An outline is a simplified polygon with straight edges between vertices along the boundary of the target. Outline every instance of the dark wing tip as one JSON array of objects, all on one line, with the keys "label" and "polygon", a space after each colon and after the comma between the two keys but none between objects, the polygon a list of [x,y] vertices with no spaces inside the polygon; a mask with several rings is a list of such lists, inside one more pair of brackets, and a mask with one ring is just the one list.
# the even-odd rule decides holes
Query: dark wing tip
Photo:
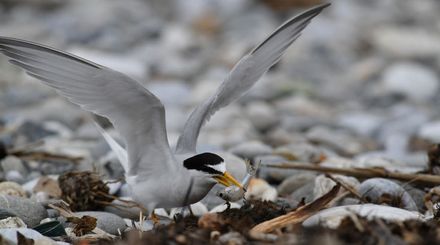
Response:
[{"label": "dark wing tip", "polygon": [[8,37],[0,36],[0,52],[2,49],[6,49],[9,47],[27,48],[50,53],[69,59],[70,59],[75,61],[98,69],[102,69],[103,67],[97,64],[90,61],[69,53],[55,49],[51,47],[45,45],[39,44],[29,41],[13,38]]}]

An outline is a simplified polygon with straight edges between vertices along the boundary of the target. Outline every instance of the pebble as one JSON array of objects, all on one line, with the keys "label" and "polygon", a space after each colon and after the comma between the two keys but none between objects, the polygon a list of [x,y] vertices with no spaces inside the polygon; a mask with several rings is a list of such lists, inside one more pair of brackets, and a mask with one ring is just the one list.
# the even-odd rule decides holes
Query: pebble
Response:
[{"label": "pebble", "polygon": [[265,102],[259,101],[255,101],[245,106],[244,111],[248,118],[256,129],[260,131],[265,131],[273,127],[278,123],[279,123],[279,117],[271,106],[271,105]]},{"label": "pebble", "polygon": [[0,235],[6,240],[12,242],[12,244],[18,244],[17,237],[17,232],[18,232],[24,236],[29,239],[33,239],[36,245],[37,244],[66,244],[68,243],[60,242],[56,242],[49,238],[42,235],[38,232],[32,229],[26,228],[11,228],[7,229],[0,229]]},{"label": "pebble", "polygon": [[28,171],[22,160],[14,156],[8,156],[2,160],[1,159],[1,163],[0,163],[3,170],[5,172],[15,171],[22,176],[26,176],[28,173]]},{"label": "pebble", "polygon": [[280,196],[283,196],[288,195],[300,188],[306,184],[312,181],[316,178],[317,174],[305,172],[303,173],[299,173],[295,175],[293,175],[287,178],[279,185],[278,184],[277,190]]},{"label": "pebble", "polygon": [[440,35],[437,33],[429,31],[425,29],[413,27],[403,26],[401,27],[389,27],[375,28],[372,37],[373,44],[380,52],[384,52],[392,56],[403,58],[419,58],[434,57],[440,53]]},{"label": "pebble", "polygon": [[[105,212],[111,213],[123,218],[137,220],[139,219],[139,214],[141,210],[140,208],[136,207],[125,207],[127,202],[123,202],[118,200],[115,200],[111,202],[114,205],[118,205],[118,207],[117,208],[111,205],[106,206],[104,209]],[[126,201],[132,201],[132,199],[124,196],[125,197],[119,197]]]},{"label": "pebble", "polygon": [[373,136],[374,132],[381,126],[381,123],[385,120],[383,117],[366,112],[354,112],[350,113],[344,113],[338,117],[338,122],[340,126],[350,129],[361,135],[369,136]]},{"label": "pebble", "polygon": [[304,143],[294,143],[282,146],[275,149],[273,153],[281,156],[285,158],[289,161],[296,161],[310,163],[316,163],[320,162],[329,156],[334,155],[332,152],[321,147],[313,145],[312,144],[303,142]]},{"label": "pebble", "polygon": [[221,244],[238,245],[246,244],[247,243],[244,236],[238,232],[228,232],[228,233],[221,235],[218,239],[218,240]]},{"label": "pebble", "polygon": [[297,189],[287,197],[287,201],[291,207],[297,207],[299,203],[301,203],[304,199],[305,203],[308,203],[314,200],[314,192],[315,182],[316,181],[312,180],[311,181],[305,184],[299,188]]},{"label": "pebble", "polygon": [[344,155],[355,155],[367,150],[367,149],[359,139],[359,138],[343,130],[336,130],[321,126],[317,126],[310,129],[306,134],[308,139],[312,142],[319,144],[324,145]]},{"label": "pebble", "polygon": [[237,179],[240,180],[244,178],[247,172],[246,171],[246,165],[245,160],[236,156],[235,155],[228,152],[214,152],[219,155],[223,158],[226,165],[226,170],[233,176]]},{"label": "pebble", "polygon": [[370,202],[378,204],[382,204],[383,203],[392,206],[400,207],[412,211],[417,211],[418,209],[416,204],[412,198],[405,189],[398,184],[390,180],[382,178],[371,178],[366,180],[360,184],[357,188],[358,193],[363,197]]},{"label": "pebble", "polygon": [[429,141],[433,143],[440,142],[440,121],[434,121],[426,123],[425,124],[421,126],[417,133],[418,137]]},{"label": "pebble", "polygon": [[5,177],[6,180],[11,182],[20,183],[20,184],[24,183],[26,179],[25,178],[21,173],[15,170],[11,170],[11,171],[6,172]]},{"label": "pebble", "polygon": [[22,186],[14,182],[10,182],[6,181],[7,182],[1,182],[0,185],[0,195],[6,195],[22,197],[26,197],[26,192],[22,187]]},{"label": "pebble", "polygon": [[412,100],[417,101],[428,101],[434,97],[437,93],[440,85],[440,82],[435,72],[418,63],[403,62],[394,64],[385,70],[382,76],[382,80],[384,92],[392,94],[394,93],[403,95]]},{"label": "pebble", "polygon": [[4,195],[0,195],[0,208],[1,208],[7,211],[16,214],[20,218],[30,227],[35,226],[39,224],[41,220],[48,217],[46,209],[40,204],[36,202],[26,198],[13,196]]},{"label": "pebble", "polygon": [[81,217],[85,215],[91,216],[96,218],[97,220],[97,227],[109,233],[114,235],[118,235],[119,231],[123,232],[126,228],[126,224],[124,220],[120,217],[114,214],[106,212],[98,211],[86,211],[82,212],[76,212],[75,214],[80,216]]},{"label": "pebble", "polygon": [[17,129],[16,134],[19,135],[25,136],[27,140],[27,142],[35,142],[44,138],[48,136],[52,136],[56,134],[54,131],[48,130],[42,125],[32,121],[26,121]]},{"label": "pebble", "polygon": [[[313,191],[314,199],[315,200],[321,197],[330,191],[333,187],[337,185],[337,183],[324,175],[320,175],[315,178],[315,182]],[[334,178],[348,186],[352,188],[352,189],[356,189],[358,187],[360,183],[359,182],[356,178],[347,176],[339,175],[333,175]],[[345,191],[345,189],[341,190],[340,189],[340,193]]]},{"label": "pebble", "polygon": [[307,219],[301,224],[306,227],[310,227],[319,225],[333,229],[335,229],[340,225],[342,220],[346,217],[351,215],[354,213],[369,220],[380,218],[391,222],[392,221],[419,220],[422,218],[421,214],[417,212],[413,212],[403,209],[373,204],[360,204],[356,205],[351,205],[334,207],[323,210],[313,215]]},{"label": "pebble", "polygon": [[20,218],[16,217],[7,217],[9,218],[1,219],[0,222],[0,229],[18,228],[26,228],[26,225]]},{"label": "pebble", "polygon": [[[280,182],[289,177],[293,175],[297,174],[301,172],[301,170],[285,169],[271,168],[262,166],[259,170],[258,172],[258,176],[263,179],[273,180],[279,182]],[[284,157],[276,155],[267,155],[263,156],[259,156],[254,159],[255,162],[259,162],[263,163],[267,165],[279,165],[286,162],[286,160]]]},{"label": "pebble", "polygon": [[256,157],[262,155],[267,155],[272,153],[272,148],[269,146],[261,142],[257,141],[251,141],[247,142],[241,143],[229,149],[229,153],[230,152],[245,159],[252,160]]}]

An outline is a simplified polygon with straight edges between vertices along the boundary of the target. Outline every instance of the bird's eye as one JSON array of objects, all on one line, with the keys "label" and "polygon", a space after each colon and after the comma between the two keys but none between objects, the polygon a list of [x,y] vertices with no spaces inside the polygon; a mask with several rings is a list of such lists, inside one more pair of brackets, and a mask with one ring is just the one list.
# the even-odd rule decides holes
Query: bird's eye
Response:
[{"label": "bird's eye", "polygon": [[219,197],[223,197],[223,193],[219,193]]}]

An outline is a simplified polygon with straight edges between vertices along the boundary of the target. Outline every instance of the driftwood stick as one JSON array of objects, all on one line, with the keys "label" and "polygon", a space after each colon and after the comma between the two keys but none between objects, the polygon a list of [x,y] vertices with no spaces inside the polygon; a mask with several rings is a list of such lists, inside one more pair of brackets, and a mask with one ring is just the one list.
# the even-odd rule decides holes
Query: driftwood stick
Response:
[{"label": "driftwood stick", "polygon": [[370,178],[377,177],[393,179],[413,183],[417,185],[431,186],[435,186],[440,185],[440,176],[436,175],[424,174],[411,174],[387,171],[386,169],[380,168],[345,168],[327,167],[316,165],[309,164],[291,163],[284,163],[280,165],[270,165],[266,164],[261,167],[287,169],[294,169],[314,171],[337,174],[346,175],[361,178]]},{"label": "driftwood stick", "polygon": [[360,195],[356,189],[351,186],[347,184],[343,181],[336,178],[330,174],[327,173],[326,176],[327,177],[329,178],[337,184],[341,185],[341,186],[363,203],[368,203],[365,199],[365,198]]},{"label": "driftwood stick", "polygon": [[[291,225],[300,224],[309,217],[316,213],[322,209],[336,197],[340,189],[340,185],[336,185],[327,193],[313,202],[300,207],[294,211],[290,212],[286,214],[267,221],[265,221],[255,226],[250,230],[249,235],[253,238],[257,240],[267,240],[267,236],[264,236],[265,234],[284,227]],[[272,237],[269,238],[272,239]]]}]

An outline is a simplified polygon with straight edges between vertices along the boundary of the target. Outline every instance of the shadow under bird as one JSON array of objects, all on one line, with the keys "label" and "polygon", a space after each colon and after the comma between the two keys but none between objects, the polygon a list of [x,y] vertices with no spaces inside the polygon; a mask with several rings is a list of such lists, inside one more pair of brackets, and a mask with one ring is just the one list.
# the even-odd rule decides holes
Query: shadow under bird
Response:
[{"label": "shadow under bird", "polygon": [[31,42],[7,37],[0,37],[0,52],[9,57],[11,63],[24,69],[26,73],[52,88],[83,109],[108,118],[125,141],[127,151],[120,149],[128,160],[121,162],[125,171],[126,180],[131,189],[132,198],[150,212],[156,208],[182,207],[197,202],[203,198],[217,182],[228,187],[234,185],[242,187],[226,170],[225,164],[221,156],[208,152],[196,154],[196,143],[201,128],[215,112],[231,103],[252,87],[267,70],[277,62],[288,47],[300,36],[301,32],[316,15],[331,4],[323,4],[309,9],[284,23],[237,63],[218,89],[215,94],[195,108],[186,122],[175,149],[171,149],[168,143],[165,125],[165,113],[163,104],[157,97],[136,81],[121,73],[71,54],[49,47]]}]

